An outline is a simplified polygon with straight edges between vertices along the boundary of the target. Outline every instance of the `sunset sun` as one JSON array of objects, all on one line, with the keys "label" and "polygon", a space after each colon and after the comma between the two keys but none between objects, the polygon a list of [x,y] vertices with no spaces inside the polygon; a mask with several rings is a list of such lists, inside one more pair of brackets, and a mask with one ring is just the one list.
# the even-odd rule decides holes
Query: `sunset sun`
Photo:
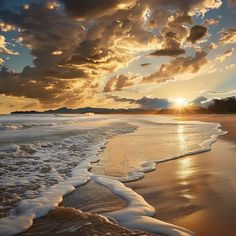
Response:
[{"label": "sunset sun", "polygon": [[187,106],[188,102],[186,98],[176,98],[174,101],[175,107],[181,108]]}]

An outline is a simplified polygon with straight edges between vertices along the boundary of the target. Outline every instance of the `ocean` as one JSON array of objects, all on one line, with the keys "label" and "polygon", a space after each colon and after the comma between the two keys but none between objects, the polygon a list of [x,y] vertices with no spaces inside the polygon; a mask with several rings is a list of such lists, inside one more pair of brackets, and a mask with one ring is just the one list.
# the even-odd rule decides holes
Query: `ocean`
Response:
[{"label": "ocean", "polygon": [[[123,184],[128,181],[136,181],[144,177],[146,172],[155,170],[157,164],[194,154],[209,151],[219,135],[224,134],[219,124],[202,122],[179,122],[168,116],[140,115],[97,115],[91,114],[75,115],[34,114],[36,115],[0,115],[0,190],[0,235],[14,235],[28,229],[32,224],[32,220],[45,215],[62,201],[64,196],[72,192],[75,188],[85,184],[91,180],[109,189],[112,193],[121,197],[129,203],[127,207],[122,210],[104,214],[105,216],[113,218],[122,225],[129,228],[153,232],[159,232],[171,235],[192,235],[191,231],[152,218],[155,212],[154,208],[150,205],[139,195]],[[134,137],[126,143],[131,151],[127,152],[125,146],[120,146],[118,142],[116,151],[120,153],[120,159],[112,159],[109,153],[100,159],[102,153],[110,139],[120,135]],[[135,150],[137,146],[145,147],[137,153]]]}]

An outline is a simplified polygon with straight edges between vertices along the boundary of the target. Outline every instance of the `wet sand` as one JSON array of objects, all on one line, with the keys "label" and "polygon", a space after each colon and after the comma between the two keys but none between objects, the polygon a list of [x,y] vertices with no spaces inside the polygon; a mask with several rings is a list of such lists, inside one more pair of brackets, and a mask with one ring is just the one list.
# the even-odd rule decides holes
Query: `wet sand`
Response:
[{"label": "wet sand", "polygon": [[148,234],[143,232],[137,231],[132,231],[121,226],[112,221],[105,218],[100,215],[93,213],[86,213],[74,208],[57,207],[53,210],[46,216],[37,220],[35,224],[28,230],[19,236],[51,236],[55,235],[66,236],[119,236],[126,236],[130,235],[135,236],[162,236],[160,235]]},{"label": "wet sand", "polygon": [[[125,183],[127,186],[132,188],[137,192],[144,197],[147,202],[154,206],[157,210],[156,217],[161,220],[187,228],[193,231],[199,236],[236,236],[236,226],[235,222],[236,214],[236,173],[235,169],[236,165],[236,145],[234,144],[236,135],[235,120],[235,116],[226,116],[192,115],[190,116],[178,116],[178,120],[198,120],[221,123],[223,125],[223,129],[229,131],[228,135],[224,136],[212,146],[212,151],[164,163],[157,165],[157,170],[146,174],[144,179],[134,182]],[[60,206],[67,207],[72,207],[85,211],[101,213],[114,210],[120,209],[126,206],[126,202],[110,193],[107,189],[91,181],[89,183],[76,189],[74,192],[66,196]],[[112,154],[114,158],[118,158],[120,153],[115,151],[125,146],[125,153],[133,152],[135,144],[129,145],[129,141],[132,141],[132,134],[116,136],[115,138],[110,140],[105,150],[101,155],[101,159],[105,155]],[[49,226],[44,232],[48,232],[52,230],[51,226],[61,221],[63,226],[72,226],[76,223],[69,217],[68,219],[70,223],[64,222],[67,218],[63,216],[64,221],[59,217],[58,210],[51,220],[47,218],[49,215],[36,221],[31,229],[22,235],[31,235],[30,232],[41,232],[41,226],[45,224]],[[128,231],[122,233],[118,227],[111,231],[112,235],[135,235],[134,232]],[[87,230],[83,233],[65,235],[86,235]],[[92,230],[97,227],[96,225],[92,224]],[[142,146],[138,146],[137,149],[143,150]],[[109,225],[107,229],[104,224],[104,229],[109,231]]]},{"label": "wet sand", "polygon": [[52,235],[69,236],[110,236],[130,236],[165,236],[158,234],[151,234],[144,232],[128,229],[121,226],[116,223],[111,219],[108,219],[98,214],[98,213],[118,210],[125,207],[127,203],[118,197],[112,194],[109,190],[102,186],[91,181],[87,184],[79,187],[73,192],[65,197],[62,203],[48,214],[41,218],[35,220],[32,227],[18,236]]},{"label": "wet sand", "polygon": [[236,214],[236,147],[235,143],[236,131],[236,116],[231,116],[215,115],[211,116],[207,115],[178,117],[179,120],[198,120],[222,123],[223,129],[229,132],[227,135],[223,136],[212,146],[212,150],[209,152],[188,157],[164,163],[157,165],[157,170],[146,174],[143,180],[126,184],[132,188],[146,199],[146,200],[157,209],[156,217],[161,220],[187,228],[193,231],[199,236],[236,236],[236,226],[235,222]]},{"label": "wet sand", "polygon": [[157,210],[156,217],[161,220],[184,227],[193,231],[199,236],[236,236],[236,226],[235,222],[236,214],[236,174],[235,170],[236,164],[236,145],[221,140],[213,145],[212,151],[203,154],[199,154],[181,159],[164,163],[157,165],[157,170],[146,174],[143,180],[126,184],[141,195]]}]

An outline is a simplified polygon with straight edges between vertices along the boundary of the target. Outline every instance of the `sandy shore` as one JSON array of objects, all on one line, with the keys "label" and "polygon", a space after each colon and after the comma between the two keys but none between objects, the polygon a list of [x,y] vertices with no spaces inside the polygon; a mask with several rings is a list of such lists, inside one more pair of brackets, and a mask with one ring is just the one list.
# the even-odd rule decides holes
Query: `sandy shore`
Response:
[{"label": "sandy shore", "polygon": [[152,205],[156,208],[157,212],[156,217],[161,220],[187,228],[193,231],[199,236],[235,236],[236,228],[235,220],[236,216],[236,174],[235,170],[236,162],[236,146],[235,144],[236,130],[235,126],[236,116],[210,115],[193,115],[189,116],[177,116],[180,121],[189,120],[197,120],[221,123],[224,130],[230,132],[226,135],[221,137],[212,147],[212,151],[164,163],[157,165],[157,170],[146,174],[143,180],[126,184],[141,195]]},{"label": "sandy shore", "polygon": [[[212,151],[164,163],[157,165],[157,170],[146,174],[142,180],[125,184],[132,188],[138,193],[144,197],[146,201],[157,209],[156,218],[164,221],[184,227],[193,231],[199,236],[235,236],[236,228],[235,220],[236,214],[236,171],[235,173],[236,160],[235,156],[236,148],[235,142],[236,138],[236,128],[235,126],[236,116],[220,115],[184,115],[176,118],[182,121],[189,120],[193,120],[222,123],[223,129],[229,132],[227,135],[221,137],[212,147]],[[74,192],[65,197],[61,205],[66,208],[67,213],[64,215],[59,208],[45,217],[35,221],[33,227],[21,235],[35,235],[34,232],[53,232],[53,226],[60,225],[62,230],[66,227],[72,227],[77,224],[72,218],[70,207],[80,209],[84,211],[100,213],[120,209],[125,207],[127,203],[123,200],[115,196],[107,189],[90,181],[89,183],[76,189]],[[113,166],[120,162],[125,160],[127,156],[131,157],[131,161],[134,161],[137,156],[131,155],[139,143],[139,139],[133,140],[132,134],[126,134],[111,139],[101,156],[102,159],[112,160],[113,170],[117,168]],[[110,223],[106,224],[103,220],[96,225],[94,221],[93,215],[86,215],[85,219],[81,218],[83,227],[78,229],[85,230],[72,233],[68,233],[64,235],[87,235],[87,232],[96,232],[98,235],[104,235],[104,232],[110,232],[110,235],[145,235],[141,232],[133,232],[118,226],[110,227]],[[151,145],[148,150],[149,154],[155,155],[155,150],[150,147],[155,144],[145,140]],[[147,150],[143,150],[139,155],[141,156],[147,154]],[[95,229],[101,227],[105,230],[100,233]],[[142,151],[142,146],[138,148]],[[78,220],[78,214],[75,218]]]}]

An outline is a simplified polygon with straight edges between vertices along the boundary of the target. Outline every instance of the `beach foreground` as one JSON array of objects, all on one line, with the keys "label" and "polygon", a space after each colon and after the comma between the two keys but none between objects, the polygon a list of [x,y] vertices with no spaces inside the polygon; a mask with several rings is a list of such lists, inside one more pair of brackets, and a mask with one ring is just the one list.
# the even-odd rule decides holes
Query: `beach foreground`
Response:
[{"label": "beach foreground", "polygon": [[[163,163],[157,165],[157,169],[151,173],[147,173],[143,179],[135,182],[131,182],[126,184],[142,196],[156,209],[156,218],[191,230],[201,236],[234,236],[236,231],[235,219],[236,213],[236,175],[235,171],[236,161],[235,155],[236,149],[235,141],[236,141],[235,115],[191,115],[187,116],[179,116],[176,118],[180,121],[188,120],[221,123],[223,130],[229,131],[227,135],[221,136],[219,140],[212,146],[212,150],[209,152],[198,154],[175,160]],[[129,145],[125,145],[133,140],[129,141],[126,134],[126,138],[122,141],[122,136],[116,137],[108,143],[107,148],[103,154],[110,150],[109,155],[113,155],[112,159],[117,160],[122,152],[114,152],[110,151],[116,149],[118,144],[125,147],[125,152],[129,153]],[[136,146],[137,153],[141,152],[143,148]],[[149,156],[148,149],[145,149],[147,155]]]},{"label": "beach foreground", "polygon": [[[127,132],[111,137],[103,150],[95,160],[91,170],[91,180],[78,187],[71,193],[65,196],[59,207],[54,208],[47,216],[34,220],[33,226],[20,235],[44,235],[50,233],[66,235],[127,235],[195,235],[233,236],[236,229],[234,224],[236,205],[236,176],[234,169],[236,162],[234,157],[236,148],[234,143],[235,131],[233,124],[235,116],[204,116],[177,116],[178,122],[173,122],[173,118],[164,117],[151,117],[145,116],[124,118],[132,123],[133,127],[139,127],[133,132]],[[185,121],[202,120],[216,123],[220,122],[229,133],[213,144],[219,134],[223,134],[215,124],[209,124]],[[101,216],[94,213],[99,213],[107,218]],[[201,143],[200,148],[195,145]],[[114,219],[120,224],[114,223]],[[116,120],[121,118],[115,116]],[[156,118],[160,123],[156,122]]]},{"label": "beach foreground", "polygon": [[157,170],[147,174],[142,180],[127,184],[146,199],[151,205],[155,207],[157,211],[156,216],[158,219],[190,229],[198,235],[203,236],[234,236],[236,231],[235,219],[236,205],[236,176],[235,171],[236,161],[235,154],[236,146],[233,144],[220,139],[212,148],[211,152],[199,154],[170,162],[163,163],[157,166]]}]

